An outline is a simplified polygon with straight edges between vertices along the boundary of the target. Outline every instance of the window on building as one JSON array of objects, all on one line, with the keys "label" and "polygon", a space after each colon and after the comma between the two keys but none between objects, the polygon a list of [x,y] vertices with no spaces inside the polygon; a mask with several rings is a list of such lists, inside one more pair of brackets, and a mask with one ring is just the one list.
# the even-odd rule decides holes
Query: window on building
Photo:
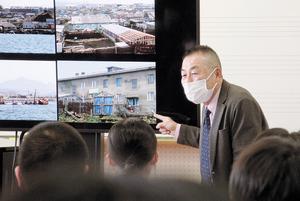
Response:
[{"label": "window on building", "polygon": [[104,88],[108,87],[108,79],[104,79],[103,82],[103,86]]},{"label": "window on building", "polygon": [[81,84],[81,89],[85,89],[86,88],[86,84],[87,83],[83,82]]},{"label": "window on building", "polygon": [[76,85],[73,85],[72,88],[72,94],[76,94]]},{"label": "window on building", "polygon": [[76,25],[76,29],[80,29],[80,25]]},{"label": "window on building", "polygon": [[116,85],[117,87],[121,87],[122,85],[122,78],[116,78]]},{"label": "window on building", "polygon": [[123,98],[122,100],[122,94],[117,94],[117,102],[122,102]]},{"label": "window on building", "polygon": [[92,88],[96,88],[97,86],[97,81],[92,81]]},{"label": "window on building", "polygon": [[137,88],[137,79],[132,79],[131,82],[131,88],[132,90],[136,90]]},{"label": "window on building", "polygon": [[92,29],[95,29],[96,27],[96,25],[94,24],[92,24]]},{"label": "window on building", "polygon": [[65,85],[61,85],[61,91],[65,91]]},{"label": "window on building", "polygon": [[147,76],[148,84],[150,84],[154,83],[154,74],[148,74]]},{"label": "window on building", "polygon": [[148,92],[147,95],[147,101],[154,101],[154,92]]},{"label": "window on building", "polygon": [[128,101],[131,106],[134,106],[138,105],[138,98],[128,98]]}]

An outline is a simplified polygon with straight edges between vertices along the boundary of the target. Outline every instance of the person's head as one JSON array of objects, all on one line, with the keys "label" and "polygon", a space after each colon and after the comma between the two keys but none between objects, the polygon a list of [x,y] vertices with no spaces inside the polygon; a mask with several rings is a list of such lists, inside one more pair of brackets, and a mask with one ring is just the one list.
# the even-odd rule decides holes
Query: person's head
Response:
[{"label": "person's head", "polygon": [[298,200],[300,195],[300,145],[293,140],[276,136],[272,137],[266,137],[252,143],[240,154],[234,163],[231,172],[229,184],[229,193],[232,201],[277,201]]},{"label": "person's head", "polygon": [[151,165],[155,165],[157,161],[158,156],[157,147],[157,139],[155,135],[154,131],[150,125],[141,119],[137,118],[129,118],[117,122],[115,125],[113,125],[109,132],[107,140],[107,157],[110,165],[115,166],[119,168],[123,174],[128,175],[141,175],[145,177],[149,176],[150,170]]},{"label": "person's head", "polygon": [[293,132],[290,134],[293,139],[297,142],[300,142],[300,131],[296,132]]},{"label": "person's head", "polygon": [[272,129],[268,129],[260,131],[256,137],[253,141],[254,142],[260,139],[271,136],[276,136],[284,138],[294,139],[293,138],[286,129],[280,128],[270,128]]},{"label": "person's head", "polygon": [[[189,88],[196,88],[191,90],[194,91],[198,88],[205,88],[202,90],[207,91],[211,90],[211,93],[204,98],[201,98],[195,101],[191,100],[187,95],[188,99],[197,104],[203,101],[207,105],[208,105],[221,86],[223,78],[222,75],[221,63],[219,58],[216,52],[211,48],[207,46],[199,45],[187,50],[183,56],[183,59],[181,71],[181,82],[185,90],[186,95]],[[195,82],[201,80],[207,81],[203,84],[202,82]],[[191,96],[201,96],[196,94]]]},{"label": "person's head", "polygon": [[24,136],[20,146],[18,158],[18,165],[15,169],[15,172],[19,187],[27,188],[33,186],[38,185],[38,181],[45,180],[50,180],[56,177],[63,176],[60,179],[61,182],[69,176],[72,177],[77,175],[80,176],[84,174],[88,171],[89,167],[88,165],[89,157],[87,145],[79,132],[71,126],[65,123],[59,122],[44,122],[35,126],[27,132]]}]

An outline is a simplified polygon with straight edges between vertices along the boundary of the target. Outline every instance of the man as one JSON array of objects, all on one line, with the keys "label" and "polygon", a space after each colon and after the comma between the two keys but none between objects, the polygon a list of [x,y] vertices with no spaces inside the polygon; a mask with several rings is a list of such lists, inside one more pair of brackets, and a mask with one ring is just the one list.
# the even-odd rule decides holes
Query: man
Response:
[{"label": "man", "polygon": [[[182,124],[178,124],[169,117],[158,115],[153,115],[163,122],[157,123],[157,127],[162,134],[172,134],[179,144],[187,145],[198,148],[200,153],[200,159],[201,179],[203,183],[227,187],[231,168],[233,162],[241,151],[254,140],[259,131],[266,129],[268,125],[263,113],[258,103],[247,90],[238,86],[229,83],[223,79],[221,64],[218,56],[214,50],[207,46],[196,46],[187,51],[183,57],[181,73],[182,77],[181,81],[186,95],[188,99],[196,104],[204,103],[202,110],[202,128],[195,127]],[[206,110],[209,110],[206,117]]]},{"label": "man", "polygon": [[47,184],[52,182],[56,186],[56,184],[66,184],[73,181],[87,173],[89,168],[88,163],[88,158],[89,156],[87,146],[84,140],[78,131],[68,124],[60,122],[44,122],[35,126],[27,132],[24,136],[20,146],[18,158],[18,165],[15,169],[15,173],[19,188],[26,189],[24,190],[35,188],[46,182]]}]

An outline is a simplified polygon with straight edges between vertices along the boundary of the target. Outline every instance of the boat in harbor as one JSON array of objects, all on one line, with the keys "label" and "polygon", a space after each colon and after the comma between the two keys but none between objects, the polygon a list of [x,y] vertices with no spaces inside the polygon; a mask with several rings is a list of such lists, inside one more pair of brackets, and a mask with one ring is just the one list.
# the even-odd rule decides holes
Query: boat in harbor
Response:
[{"label": "boat in harbor", "polygon": [[44,98],[42,98],[38,100],[38,104],[43,105],[48,105],[48,100]]},{"label": "boat in harbor", "polygon": [[5,102],[1,97],[0,100],[0,104],[5,104]]}]

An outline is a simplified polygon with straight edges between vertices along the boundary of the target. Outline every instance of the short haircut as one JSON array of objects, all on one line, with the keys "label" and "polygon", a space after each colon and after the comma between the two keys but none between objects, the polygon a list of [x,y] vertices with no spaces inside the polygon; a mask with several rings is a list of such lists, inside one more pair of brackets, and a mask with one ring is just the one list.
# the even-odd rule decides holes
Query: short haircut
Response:
[{"label": "short haircut", "polygon": [[[195,53],[201,53],[205,55],[209,55],[211,56],[213,61],[217,64],[219,68],[222,68],[220,60],[218,54],[210,47],[206,45],[197,45],[199,46],[195,46],[187,50],[183,55],[182,60],[186,59],[184,58]],[[217,66],[210,66],[211,68],[215,68]]]},{"label": "short haircut", "polygon": [[292,140],[275,136],[273,137],[269,137],[263,138],[251,144],[239,155],[232,168],[229,185],[229,191],[232,201],[271,201],[298,200],[300,196],[300,148],[299,143]]},{"label": "short haircut", "polygon": [[118,122],[110,129],[107,141],[107,151],[110,157],[117,166],[124,170],[124,174],[128,175],[133,174],[142,169],[151,161],[155,154],[157,149],[157,139],[155,135],[154,131],[150,125],[143,120],[138,118],[128,118]]},{"label": "short haircut", "polygon": [[83,174],[85,165],[88,164],[89,157],[87,145],[79,132],[74,128],[66,123],[58,122],[44,122],[35,126],[25,134],[21,143],[18,158],[18,164],[20,167],[20,175],[25,186],[35,181],[32,181],[37,178],[36,174],[40,176],[50,172],[54,174],[59,172],[63,174],[67,171],[71,175],[74,173]]},{"label": "short haircut", "polygon": [[270,128],[272,129],[268,129],[260,131],[254,140],[253,140],[254,142],[260,139],[271,136],[276,136],[284,138],[288,138],[293,139],[293,138],[286,129],[280,128]]}]

